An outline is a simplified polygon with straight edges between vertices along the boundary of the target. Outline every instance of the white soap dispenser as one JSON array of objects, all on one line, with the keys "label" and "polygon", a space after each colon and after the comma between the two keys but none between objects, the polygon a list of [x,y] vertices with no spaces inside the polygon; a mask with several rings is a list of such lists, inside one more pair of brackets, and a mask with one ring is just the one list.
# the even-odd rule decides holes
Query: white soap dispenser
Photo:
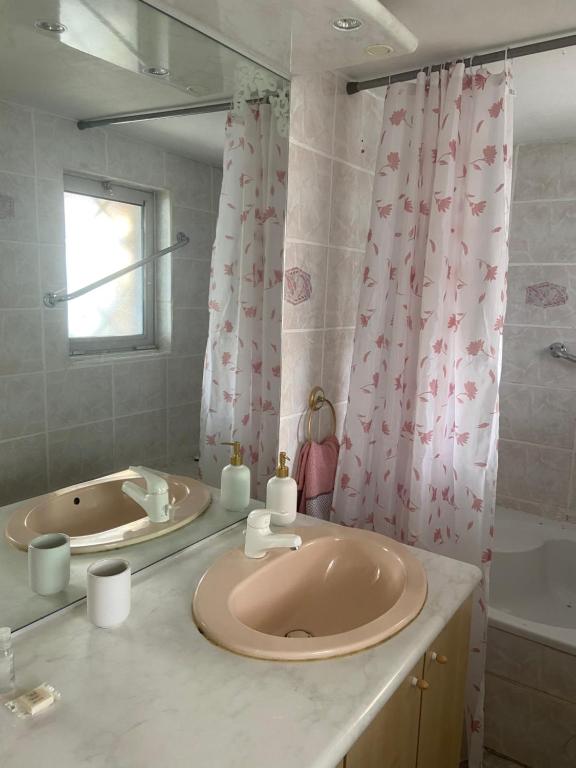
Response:
[{"label": "white soap dispenser", "polygon": [[224,442],[223,445],[228,445],[233,446],[233,449],[230,464],[223,468],[221,475],[221,504],[226,510],[237,512],[243,511],[249,504],[250,500],[250,493],[251,479],[250,470],[243,464],[241,452],[241,444],[237,441],[232,442]]},{"label": "white soap dispenser", "polygon": [[295,480],[289,477],[288,467],[286,465],[286,461],[290,461],[285,452],[280,452],[278,464],[275,476],[270,479],[267,484],[266,503],[266,508],[274,513],[273,519],[274,525],[289,525],[293,524],[296,518],[297,508],[297,484]]}]

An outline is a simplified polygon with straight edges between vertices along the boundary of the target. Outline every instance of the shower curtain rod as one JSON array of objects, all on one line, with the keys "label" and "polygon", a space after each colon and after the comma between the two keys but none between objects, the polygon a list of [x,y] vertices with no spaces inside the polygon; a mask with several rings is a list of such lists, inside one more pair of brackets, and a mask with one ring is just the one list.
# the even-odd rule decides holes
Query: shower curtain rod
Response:
[{"label": "shower curtain rod", "polygon": [[[486,64],[511,58],[516,58],[559,49],[576,45],[576,34],[569,35],[522,45],[515,45],[493,52],[462,58],[457,58],[453,61],[462,61],[466,67]],[[347,93],[351,95],[361,91],[388,85],[394,83],[414,80],[420,72],[425,70],[438,71],[452,62],[445,62],[439,64],[394,74],[363,81],[349,81],[346,87]]]},{"label": "shower curtain rod", "polygon": [[[207,104],[158,110],[153,110],[145,112],[129,113],[114,116],[99,118],[80,120],[77,123],[77,129],[82,130],[105,126],[166,118],[227,111],[231,108],[232,100],[232,96],[228,99],[223,101]],[[247,103],[263,103],[267,101],[267,96],[260,98],[247,100]]]},{"label": "shower curtain rod", "polygon": [[46,307],[55,307],[58,303],[70,301],[96,289],[157,259],[164,255],[168,254],[183,247],[190,242],[190,238],[183,232],[178,232],[176,238],[176,242],[165,248],[128,266],[102,278],[69,294],[64,293],[61,291],[49,292],[44,295],[43,302]]}]

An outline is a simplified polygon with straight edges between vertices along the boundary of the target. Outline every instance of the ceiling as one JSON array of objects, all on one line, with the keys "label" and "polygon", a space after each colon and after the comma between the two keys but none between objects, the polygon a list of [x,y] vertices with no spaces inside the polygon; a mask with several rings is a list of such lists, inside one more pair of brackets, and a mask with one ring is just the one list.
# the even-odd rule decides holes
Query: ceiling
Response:
[{"label": "ceiling", "polygon": [[[137,0],[0,0],[0,97],[74,119],[82,119],[213,102],[229,101],[234,90],[236,72],[243,67],[254,67],[246,57]],[[185,155],[221,164],[224,139],[224,113],[206,115],[118,126],[115,130],[154,142]],[[38,30],[34,23],[40,20],[57,21],[65,26],[65,32],[58,34]],[[144,72],[150,66],[166,68],[170,72],[161,78]],[[281,86],[284,80],[261,69],[262,76]]]},{"label": "ceiling", "polygon": [[514,130],[516,143],[524,143],[547,141],[576,140],[576,89],[574,85],[576,77],[576,46],[564,49],[520,58],[513,62],[515,100],[514,105]]},{"label": "ceiling", "polygon": [[[576,1],[551,0],[546,4],[530,0],[487,0],[479,5],[461,0],[386,0],[386,9],[376,0],[146,0],[0,0],[0,97],[78,119],[228,99],[234,87],[234,72],[248,57],[281,74],[322,69],[340,69],[352,79],[366,79],[501,47],[507,44],[569,32],[576,29]],[[576,90],[572,85],[576,68],[576,47],[514,61],[516,100],[515,140],[522,142],[576,138]],[[220,163],[225,130],[222,113],[121,125],[114,129],[208,162]],[[69,26],[62,38],[34,30],[34,20],[53,16]],[[353,14],[366,22],[359,32],[343,33],[331,29],[331,18]],[[368,57],[363,50],[368,43],[394,42],[395,55],[385,58]],[[163,65],[170,69],[169,77],[159,78],[142,73],[143,66]],[[200,33],[159,12],[160,8],[197,27]],[[206,38],[202,31],[223,42],[224,46]]]},{"label": "ceiling", "polygon": [[[400,53],[388,58],[374,58],[361,51],[362,63],[355,64],[341,58],[332,68],[342,69],[353,79],[362,79],[405,70],[501,47],[512,42],[552,36],[576,30],[576,1],[568,0],[484,0],[480,4],[464,0],[386,0],[384,5],[402,27],[418,39],[418,48],[412,52]],[[298,73],[303,66],[298,58],[299,38],[303,35],[311,48],[320,44],[335,12],[364,18],[366,0],[338,0],[147,0],[158,7],[166,9],[183,19],[194,20],[197,27],[208,30],[224,41],[233,40],[238,49],[277,71]],[[336,33],[337,47],[365,32],[361,28],[358,32]],[[384,31],[367,23],[374,37],[370,42],[377,43]],[[242,14],[237,12],[241,2]]]}]

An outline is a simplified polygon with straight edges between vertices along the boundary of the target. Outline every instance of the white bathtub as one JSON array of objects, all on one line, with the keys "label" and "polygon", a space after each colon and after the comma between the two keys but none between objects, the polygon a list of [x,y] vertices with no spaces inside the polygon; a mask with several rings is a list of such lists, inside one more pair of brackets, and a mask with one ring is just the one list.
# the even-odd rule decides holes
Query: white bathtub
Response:
[{"label": "white bathtub", "polygon": [[507,508],[497,507],[495,540],[490,581],[489,614],[489,626],[512,633],[569,653],[576,654],[576,525],[557,522]]}]

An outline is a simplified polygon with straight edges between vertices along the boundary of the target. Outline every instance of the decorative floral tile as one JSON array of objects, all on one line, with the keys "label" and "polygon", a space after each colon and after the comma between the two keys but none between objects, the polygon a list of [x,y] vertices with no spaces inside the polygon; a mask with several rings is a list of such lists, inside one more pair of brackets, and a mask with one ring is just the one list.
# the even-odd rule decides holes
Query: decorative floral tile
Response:
[{"label": "decorative floral tile", "polygon": [[526,303],[532,305],[545,308],[550,307],[563,305],[567,303],[568,299],[567,288],[563,286],[546,281],[541,283],[526,287]]},{"label": "decorative floral tile", "polygon": [[14,200],[12,197],[5,195],[0,195],[0,219],[7,219],[15,217],[15,213]]},{"label": "decorative floral tile", "polygon": [[293,305],[297,305],[307,301],[311,298],[312,292],[311,275],[298,267],[294,267],[287,270],[285,274],[285,297],[286,301]]}]

